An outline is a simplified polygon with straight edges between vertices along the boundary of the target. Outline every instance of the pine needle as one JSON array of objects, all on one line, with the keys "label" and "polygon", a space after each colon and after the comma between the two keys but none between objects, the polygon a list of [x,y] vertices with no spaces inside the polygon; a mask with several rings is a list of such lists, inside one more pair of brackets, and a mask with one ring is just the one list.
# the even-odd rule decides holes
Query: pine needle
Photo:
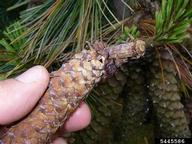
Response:
[{"label": "pine needle", "polygon": [[[74,53],[83,49],[86,41],[90,40],[93,41],[103,38],[103,29],[104,25],[109,24],[115,28],[112,21],[119,23],[114,15],[107,5],[107,0],[64,0],[66,1],[58,0],[47,0],[42,4],[28,9],[22,12],[19,21],[22,25],[18,29],[13,31],[18,31],[24,27],[28,28],[27,30],[16,38],[11,40],[10,44],[16,43],[18,41],[25,39],[25,43],[21,46],[21,50],[19,52],[19,56],[23,60],[17,65],[25,65],[26,67],[37,64],[41,64],[48,68],[61,54],[64,61],[70,57],[69,54],[72,56]],[[112,17],[108,18],[106,15],[106,13],[111,15]],[[9,47],[7,44],[7,48]]]},{"label": "pine needle", "polygon": [[160,11],[156,12],[155,16],[156,20],[156,26],[155,41],[157,41],[163,43],[180,43],[188,36],[187,31],[188,27],[189,28],[192,21],[192,8],[189,4],[189,0],[166,0],[162,0],[162,6]]}]

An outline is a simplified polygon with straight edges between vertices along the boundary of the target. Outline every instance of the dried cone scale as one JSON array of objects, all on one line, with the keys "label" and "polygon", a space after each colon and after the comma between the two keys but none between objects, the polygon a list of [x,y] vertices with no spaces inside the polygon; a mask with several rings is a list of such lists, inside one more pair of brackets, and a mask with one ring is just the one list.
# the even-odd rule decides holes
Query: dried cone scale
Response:
[{"label": "dried cone scale", "polygon": [[158,123],[158,130],[160,130],[160,132],[159,136],[162,137],[171,137],[188,138],[192,135],[189,129],[186,117],[184,111],[184,107],[181,102],[180,91],[177,80],[177,73],[174,65],[171,58],[172,58],[169,53],[164,51],[160,51],[160,55],[161,63],[163,70],[163,76],[164,80],[163,82],[161,68],[159,64],[159,56],[156,56],[155,60],[153,62],[152,67],[151,65],[152,78],[150,86],[150,94],[152,98],[153,102],[153,104],[157,119]]},{"label": "dried cone scale", "polygon": [[51,77],[48,89],[47,90],[42,98],[32,112],[24,119],[15,125],[10,128],[6,134],[2,137],[1,143],[6,144],[27,144],[25,143],[37,144],[50,143],[50,139],[53,134],[57,131],[60,126],[62,126],[69,117],[74,110],[78,107],[81,101],[85,99],[87,95],[92,89],[101,79],[113,74],[111,69],[119,66],[126,61],[128,57],[138,58],[144,54],[145,50],[145,42],[141,40],[136,40],[131,42],[103,49],[96,49],[84,50],[80,53],[76,54],[73,58],[66,63],[57,71],[51,73]]}]

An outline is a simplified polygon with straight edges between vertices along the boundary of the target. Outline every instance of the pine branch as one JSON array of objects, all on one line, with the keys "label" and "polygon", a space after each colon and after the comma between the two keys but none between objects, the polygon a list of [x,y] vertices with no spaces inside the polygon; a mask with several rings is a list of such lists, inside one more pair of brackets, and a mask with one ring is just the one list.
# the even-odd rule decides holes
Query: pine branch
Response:
[{"label": "pine branch", "polygon": [[140,35],[140,33],[138,29],[135,25],[132,25],[130,28],[126,26],[124,27],[122,33],[117,39],[117,43],[122,43],[130,39],[134,39],[139,37]]},{"label": "pine branch", "polygon": [[192,20],[192,8],[190,4],[188,3],[191,1],[187,0],[166,0],[162,0],[162,6],[160,11],[156,12],[156,16],[155,14],[156,20],[156,26],[155,41],[157,41],[163,43],[180,43],[188,36],[187,31],[187,30],[191,24]]},{"label": "pine branch", "polygon": [[171,61],[174,63],[181,81],[184,82],[187,87],[192,87],[192,77],[191,73],[188,69],[188,66],[192,64],[191,61],[191,56],[189,47],[182,47],[178,45],[182,43],[188,36],[189,38],[189,28],[191,24],[192,20],[192,6],[191,1],[187,0],[180,1],[178,0],[173,1],[169,0],[162,0],[162,6],[160,11],[156,12],[156,17],[155,21],[149,19],[141,21],[141,28],[143,31],[147,33],[145,38],[148,46],[154,48],[150,49],[153,51],[155,47],[157,53],[159,47],[161,47],[161,49],[164,49],[172,55]]}]

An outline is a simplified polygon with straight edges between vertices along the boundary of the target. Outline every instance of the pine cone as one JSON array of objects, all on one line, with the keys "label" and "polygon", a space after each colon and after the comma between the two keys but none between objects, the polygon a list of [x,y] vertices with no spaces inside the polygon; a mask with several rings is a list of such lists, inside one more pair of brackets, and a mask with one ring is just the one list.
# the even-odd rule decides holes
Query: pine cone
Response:
[{"label": "pine cone", "polygon": [[138,62],[140,63],[130,63],[126,65],[127,69],[127,81],[126,88],[124,92],[125,95],[124,98],[123,112],[120,125],[119,126],[119,130],[117,130],[116,139],[117,143],[120,143],[119,142],[123,144],[127,143],[132,144],[138,144],[143,143],[144,139],[148,139],[148,141],[153,141],[150,139],[153,139],[152,132],[153,132],[152,125],[143,124],[146,122],[146,116],[149,111],[149,106],[148,104],[149,100],[147,96],[146,90],[147,90],[145,83],[145,74],[143,70],[142,63]]},{"label": "pine cone", "polygon": [[[126,83],[126,77],[123,72],[119,71],[117,72],[116,72],[114,76],[110,78],[106,81],[101,83],[94,89],[99,95],[97,98],[98,100],[99,98],[98,103],[100,102],[102,104],[92,103],[91,103],[93,110],[93,119],[89,127],[84,130],[80,131],[80,132],[75,134],[75,139],[76,139],[75,143],[77,144],[81,143],[82,144],[108,144],[112,143],[113,139],[113,129],[114,125],[118,123],[118,118],[120,118],[122,109],[122,105],[118,103],[118,99],[119,95],[122,91],[125,83]],[[91,98],[91,94],[90,94],[90,100]]]},{"label": "pine cone", "polygon": [[191,131],[192,129],[192,98],[186,98],[185,101],[185,111],[187,118],[188,123]]},{"label": "pine cone", "polygon": [[87,94],[91,91],[95,84],[97,84],[102,78],[114,73],[108,71],[112,67],[117,67],[126,61],[128,57],[138,57],[144,55],[145,46],[145,42],[138,40],[137,41],[119,45],[108,48],[102,49],[98,49],[84,50],[80,53],[76,54],[70,61],[62,65],[62,67],[57,71],[51,73],[51,79],[49,85],[49,87],[46,92],[32,112],[24,119],[15,125],[11,127],[7,133],[3,137],[1,143],[10,144],[23,144],[30,143],[34,144],[45,143],[50,142],[51,137],[64,123],[68,119],[71,114],[79,105],[81,101],[85,99]]},{"label": "pine cone", "polygon": [[[158,56],[154,59],[151,68],[152,75],[153,75],[150,86],[150,94],[153,100],[154,109],[156,114],[156,116],[158,123],[158,128],[160,133],[159,136],[162,137],[176,137],[187,138],[191,136],[191,133],[189,129],[186,117],[184,112],[184,108],[181,102],[180,92],[179,89],[177,79],[177,75],[176,70],[172,61],[170,61],[171,57],[169,53],[164,51],[160,51],[161,58],[160,56],[161,63],[163,70],[163,74],[162,72]],[[164,82],[163,80],[162,73],[164,77]]]}]

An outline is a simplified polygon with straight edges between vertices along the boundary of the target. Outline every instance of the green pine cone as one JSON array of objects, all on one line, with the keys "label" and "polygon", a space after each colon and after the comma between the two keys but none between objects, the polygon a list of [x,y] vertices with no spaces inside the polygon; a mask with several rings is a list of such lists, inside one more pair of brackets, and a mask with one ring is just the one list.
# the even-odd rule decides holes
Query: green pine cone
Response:
[{"label": "green pine cone", "polygon": [[187,118],[188,123],[191,131],[192,129],[192,98],[190,97],[191,98],[186,98],[185,101],[185,111]]},{"label": "green pine cone", "polygon": [[180,91],[178,86],[177,77],[177,73],[173,63],[171,60],[171,55],[167,52],[161,52],[160,54],[161,56],[160,61],[161,59],[161,64],[163,69],[163,73],[160,65],[158,56],[155,57],[153,61],[152,65],[150,66],[152,74],[153,75],[151,79],[150,90],[150,94],[153,101],[154,110],[156,114],[157,121],[158,127],[157,127],[159,135],[157,136],[162,137],[176,137],[187,138],[191,136],[191,133],[189,129],[186,117],[184,112],[184,108],[181,102]]},{"label": "green pine cone", "polygon": [[124,93],[125,94],[124,99],[123,113],[121,118],[121,122],[119,126],[116,131],[116,143],[127,144],[140,144],[145,142],[143,141],[149,141],[147,142],[151,144],[153,140],[153,127],[152,125],[144,124],[146,121],[146,116],[149,110],[148,104],[149,100],[147,97],[146,91],[145,78],[145,74],[143,70],[142,64],[132,63],[127,66],[127,72],[125,71],[127,74],[127,82]]},{"label": "green pine cone", "polygon": [[[124,74],[120,71],[118,71],[114,76],[110,78],[106,81],[99,84],[90,95],[94,95],[93,94],[95,90],[99,95],[99,97],[97,97],[98,101],[94,103],[90,103],[93,113],[93,118],[91,123],[89,127],[81,131],[74,134],[75,144],[80,144],[78,143],[85,144],[109,144],[113,142],[113,129],[120,119],[120,118],[122,111],[122,106],[119,102],[119,94],[121,93],[126,82],[126,78]],[[94,97],[90,96],[89,98],[88,96],[88,102],[90,98],[90,102]]]}]

